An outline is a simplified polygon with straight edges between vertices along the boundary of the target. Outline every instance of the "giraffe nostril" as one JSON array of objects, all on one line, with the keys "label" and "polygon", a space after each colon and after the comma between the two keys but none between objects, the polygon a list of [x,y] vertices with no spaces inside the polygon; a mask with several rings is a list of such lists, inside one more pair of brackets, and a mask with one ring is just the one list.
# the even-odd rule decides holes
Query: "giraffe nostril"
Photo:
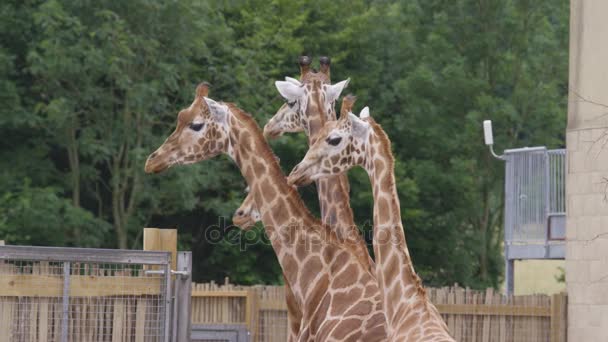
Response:
[{"label": "giraffe nostril", "polygon": [[242,216],[244,213],[244,211],[242,210],[238,210],[237,213],[237,215]]},{"label": "giraffe nostril", "polygon": [[150,156],[149,158],[152,159],[156,158],[157,154],[157,152],[153,152]]}]

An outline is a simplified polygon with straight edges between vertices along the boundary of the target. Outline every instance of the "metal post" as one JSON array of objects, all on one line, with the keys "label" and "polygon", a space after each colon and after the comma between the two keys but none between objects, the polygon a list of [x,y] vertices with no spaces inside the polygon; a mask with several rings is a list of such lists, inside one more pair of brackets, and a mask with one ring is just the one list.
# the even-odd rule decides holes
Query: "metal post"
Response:
[{"label": "metal post", "polygon": [[63,286],[62,313],[61,336],[61,342],[68,342],[69,307],[69,301],[70,279],[70,262],[64,262],[63,265],[64,273],[63,271],[64,281]]},{"label": "metal post", "polygon": [[177,337],[178,333],[177,328],[178,316],[178,312],[177,301],[180,293],[179,284],[179,276],[174,276],[176,278],[172,279],[173,283],[173,291],[171,304],[172,310],[171,323],[172,321],[171,336],[171,342],[177,342]]},{"label": "metal post", "polygon": [[505,278],[505,290],[507,295],[513,295],[514,291],[514,260],[512,259],[508,259],[507,257],[506,261]]},{"label": "metal post", "polygon": [[551,202],[550,197],[550,160],[549,155],[547,150],[544,151],[545,169],[544,187],[545,195],[545,213],[544,217],[545,229],[545,258],[549,258],[549,224],[550,202]]},{"label": "metal post", "polygon": [[510,177],[510,173],[514,171],[512,169],[513,158],[510,154],[509,156],[504,158],[505,162],[505,188],[504,231],[504,240],[505,274],[505,293],[508,295],[513,293],[513,281],[512,262],[509,257],[509,246],[511,242],[512,234],[512,219],[513,219],[511,211],[513,210],[512,205],[513,191]]},{"label": "metal post", "polygon": [[170,262],[165,265],[164,270],[165,282],[166,286],[165,297],[165,316],[164,323],[165,321],[164,334],[164,342],[170,342],[171,334],[171,309],[172,297],[171,282],[172,284],[171,275],[171,264]]},{"label": "metal post", "polygon": [[189,342],[191,338],[191,321],[190,317],[191,313],[191,294],[192,272],[192,252],[177,252],[177,269],[175,283],[175,295],[176,293],[174,304],[175,305],[174,330],[173,335],[176,342]]}]

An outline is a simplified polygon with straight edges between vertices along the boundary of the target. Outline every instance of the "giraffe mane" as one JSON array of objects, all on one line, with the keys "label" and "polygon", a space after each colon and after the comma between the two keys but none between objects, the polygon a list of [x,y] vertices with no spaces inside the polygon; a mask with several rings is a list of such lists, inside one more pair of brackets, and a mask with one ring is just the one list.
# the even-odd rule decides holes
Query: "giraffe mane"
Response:
[{"label": "giraffe mane", "polygon": [[[381,126],[371,116],[365,119],[370,125],[374,131],[375,135],[379,140],[382,151],[387,157],[388,168],[393,174],[390,185],[391,187],[395,186],[396,188],[394,173],[394,157],[392,153],[391,142],[386,133]],[[415,271],[411,262],[409,266],[414,277],[416,289],[419,295],[425,300],[424,302],[427,307],[428,305],[427,294],[422,284],[422,281]]]}]

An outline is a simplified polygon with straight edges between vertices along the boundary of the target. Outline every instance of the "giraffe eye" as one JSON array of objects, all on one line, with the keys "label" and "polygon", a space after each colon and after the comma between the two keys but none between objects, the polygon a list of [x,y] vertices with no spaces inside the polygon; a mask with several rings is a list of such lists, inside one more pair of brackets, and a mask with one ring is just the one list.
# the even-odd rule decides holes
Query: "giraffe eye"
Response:
[{"label": "giraffe eye", "polygon": [[343,137],[332,137],[334,138],[328,137],[326,140],[326,141],[329,145],[336,146],[341,142],[342,138]]},{"label": "giraffe eye", "polygon": [[293,102],[287,102],[287,104],[291,109],[296,103],[296,101],[291,101]]},{"label": "giraffe eye", "polygon": [[188,127],[194,131],[199,131],[203,128],[204,124],[205,123],[191,123]]}]

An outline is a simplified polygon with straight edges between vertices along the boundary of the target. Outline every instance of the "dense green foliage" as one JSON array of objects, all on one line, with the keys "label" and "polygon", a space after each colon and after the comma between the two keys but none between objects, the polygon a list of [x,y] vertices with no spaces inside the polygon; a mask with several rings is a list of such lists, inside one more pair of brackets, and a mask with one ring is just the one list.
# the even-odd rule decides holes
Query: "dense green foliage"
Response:
[{"label": "dense green foliage", "polygon": [[[481,120],[494,119],[497,147],[544,145],[555,147],[563,145],[566,107],[568,36],[568,2],[555,0],[519,0],[287,1],[208,1],[11,0],[0,3],[0,211],[0,238],[11,244],[23,244],[139,248],[143,226],[179,227],[181,248],[194,250],[197,281],[229,277],[239,283],[281,282],[280,272],[272,250],[264,241],[260,227],[246,237],[231,229],[215,240],[209,227],[225,227],[242,198],[245,184],[236,167],[226,157],[152,176],[143,174],[144,160],[172,130],[178,109],[190,105],[195,85],[202,80],[211,81],[213,98],[237,103],[263,124],[282,103],[273,81],[298,74],[295,58],[302,53],[332,56],[332,80],[352,79],[347,91],[357,95],[359,108],[367,105],[392,138],[405,229],[416,266],[425,282],[432,285],[457,283],[474,287],[498,286],[502,272],[501,245],[503,164],[491,158],[482,143]],[[358,222],[369,234],[372,202],[368,178],[362,170],[351,170],[352,206]],[[304,155],[307,147],[303,136],[290,135],[271,144],[287,171]],[[318,208],[313,187],[300,191],[311,208]]]}]

